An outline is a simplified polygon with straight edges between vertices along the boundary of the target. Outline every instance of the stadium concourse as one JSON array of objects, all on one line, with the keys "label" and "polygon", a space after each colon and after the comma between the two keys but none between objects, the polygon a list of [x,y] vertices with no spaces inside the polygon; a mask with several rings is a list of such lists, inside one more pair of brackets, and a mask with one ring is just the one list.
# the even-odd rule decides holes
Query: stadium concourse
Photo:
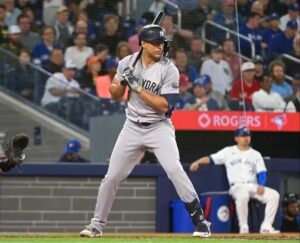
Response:
[{"label": "stadium concourse", "polygon": [[[240,124],[249,127],[252,135],[252,146],[262,154],[271,172],[268,182],[278,190],[281,196],[288,192],[299,192],[299,179],[295,173],[299,170],[300,94],[300,31],[299,1],[293,0],[256,1],[252,0],[239,1],[231,0],[188,0],[98,1],[73,0],[27,1],[0,0],[0,149],[15,133],[26,132],[30,137],[23,174],[15,170],[0,177],[0,230],[29,232],[40,231],[56,231],[60,232],[77,231],[86,223],[92,214],[99,178],[104,176],[114,143],[125,119],[127,101],[130,97],[128,86],[123,97],[117,100],[111,99],[109,88],[112,80],[116,75],[119,62],[125,57],[139,50],[139,34],[142,27],[152,22],[159,10],[166,14],[160,24],[165,29],[167,38],[172,40],[170,49],[163,51],[179,71],[179,95],[171,119],[176,130],[176,137],[182,164],[189,164],[198,158],[233,144],[233,132]],[[131,178],[122,186],[108,229],[112,232],[134,231],[142,221],[141,232],[157,232],[156,215],[163,214],[161,208],[169,210],[170,201],[162,205],[157,201],[156,193],[165,194],[167,200],[176,200],[176,195],[160,173],[157,159],[149,149],[141,162],[151,169],[137,167],[136,178]],[[93,162],[85,164],[55,164],[64,152],[64,146],[69,139],[77,139],[82,146],[82,156]],[[227,186],[210,187],[207,182],[207,174],[200,172],[204,179],[196,179],[197,192],[212,192],[201,184],[208,184],[208,188],[228,192],[228,187],[224,171],[205,167],[204,171],[211,171]],[[170,214],[164,222],[167,226],[163,232],[172,231]],[[127,211],[122,207],[123,203],[133,206]],[[168,186],[162,188],[167,191],[160,191],[157,183]],[[35,198],[41,198],[39,204]],[[278,216],[282,216],[280,207]],[[283,161],[288,161],[286,168]],[[192,178],[197,176],[188,174]]]}]

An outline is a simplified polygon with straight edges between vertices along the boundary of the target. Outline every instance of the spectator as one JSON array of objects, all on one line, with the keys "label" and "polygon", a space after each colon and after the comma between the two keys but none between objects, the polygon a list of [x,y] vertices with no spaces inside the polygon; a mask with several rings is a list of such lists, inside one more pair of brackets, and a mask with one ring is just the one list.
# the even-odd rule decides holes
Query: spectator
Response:
[{"label": "spectator", "polygon": [[191,39],[193,36],[193,35],[192,31],[185,29],[179,28],[174,24],[173,17],[169,15],[165,15],[163,19],[162,20],[160,25],[165,29],[167,38],[172,40],[172,49],[177,50],[178,48],[182,48],[187,49],[187,43],[186,41]]},{"label": "spectator", "polygon": [[264,64],[263,60],[261,56],[256,56],[253,60],[253,62],[255,66],[255,74],[254,79],[260,83],[264,80],[265,73]]},{"label": "spectator", "polygon": [[283,62],[275,60],[269,64],[269,72],[271,77],[273,81],[272,87],[272,91],[278,93],[285,101],[289,101],[291,99],[292,95],[292,89],[290,85],[285,80],[285,66]]},{"label": "spectator", "polygon": [[60,106],[59,102],[62,97],[79,97],[79,90],[80,86],[79,86],[78,82],[73,79],[75,75],[76,65],[72,60],[65,60],[64,66],[61,72],[56,73],[48,79],[46,85],[43,97],[41,101],[42,106],[47,110],[55,114],[61,115]]},{"label": "spectator", "polygon": [[30,20],[28,16],[23,14],[21,14],[20,16],[19,14],[17,21],[21,31],[20,38],[22,44],[31,52],[36,45],[40,42],[40,38],[38,34],[30,31]]},{"label": "spectator", "polygon": [[187,55],[188,65],[194,66],[197,69],[195,70],[200,70],[201,68],[202,63],[204,60],[206,56],[205,52],[203,51],[204,47],[203,45],[204,45],[203,41],[200,36],[195,36],[191,39],[190,46],[190,51],[187,52]]},{"label": "spectator", "polygon": [[[75,27],[75,32],[82,33],[86,33],[89,41],[93,41],[96,37],[94,26],[94,25],[89,19],[89,17],[86,11],[80,11],[78,15],[77,21]],[[85,27],[85,26],[82,22],[86,23],[87,27]],[[86,32],[87,30],[87,34]]]},{"label": "spectator", "polygon": [[[62,49],[56,48],[51,51],[50,60],[49,64],[45,65],[44,68],[46,70],[52,74],[61,72],[63,68],[63,63],[64,61]],[[39,80],[37,80],[36,90],[35,91],[37,92],[36,103],[38,103],[39,104],[41,99],[43,96],[45,89],[46,82],[51,75],[47,74],[48,75],[42,75],[42,78]]]},{"label": "spectator", "polygon": [[[104,15],[105,16],[109,14],[116,13],[115,9],[113,8],[109,8],[108,6],[109,2],[112,2],[112,4],[116,4],[116,2],[114,1],[107,1],[99,0],[96,0],[92,1],[84,1],[89,3],[84,8],[82,5],[82,9],[84,9],[87,11],[89,18],[92,22],[95,22],[102,23],[104,19]],[[82,1],[83,3],[85,2],[83,1]]]},{"label": "spectator", "polygon": [[[299,72],[300,68],[300,64],[299,63],[295,63],[295,61],[288,59],[283,56],[282,59],[286,66],[286,71],[287,75],[292,76]],[[300,61],[300,34],[299,34],[294,38],[293,43],[293,50],[289,53],[288,54],[295,58],[299,59]]]},{"label": "spectator", "polygon": [[197,32],[201,33],[202,26],[205,21],[207,20],[211,20],[213,19],[213,15],[214,9],[211,7],[210,0],[198,0],[198,3],[196,8],[190,11],[187,11],[186,16],[183,16],[182,20],[188,20],[183,22],[184,29],[185,28],[190,30],[194,33]]},{"label": "spectator", "polygon": [[229,107],[223,95],[218,91],[213,90],[212,83],[210,76],[206,75],[200,75],[200,79],[201,77],[207,88],[207,95],[217,101],[218,105],[221,111],[222,110],[229,110]]},{"label": "spectator", "polygon": [[[18,56],[20,56],[22,50],[26,50],[25,46],[21,43],[20,39],[20,35],[21,31],[19,27],[15,25],[13,25],[9,27],[8,32],[8,43],[5,43],[1,45],[1,47],[14,54]],[[6,69],[18,65],[18,60],[15,58],[11,57],[6,54],[1,54],[0,56],[0,60],[2,65],[6,65]]]},{"label": "spectator", "polygon": [[74,37],[74,46],[67,47],[66,52],[65,50],[64,58],[65,60],[69,59],[73,59],[77,69],[80,70],[86,65],[86,62],[88,58],[94,54],[93,48],[86,46],[86,35],[82,33],[77,33]]},{"label": "spectator", "polygon": [[260,112],[284,112],[286,111],[291,112],[295,112],[295,107],[292,106],[294,105],[287,106],[286,103],[281,96],[277,93],[271,91],[272,85],[273,82],[271,78],[267,76],[266,75],[264,79],[261,83],[261,88],[260,90],[253,93],[253,98],[252,96],[254,110]]},{"label": "spectator", "polygon": [[16,92],[23,97],[29,100],[32,100],[33,96],[34,86],[34,70],[27,64],[30,63],[30,56],[28,52],[24,50],[22,50],[19,57],[20,57],[18,65],[14,66],[9,72],[7,76],[7,88],[8,88]]},{"label": "spectator", "polygon": [[299,206],[299,202],[298,195],[294,193],[288,193],[284,195],[283,204],[283,217],[281,223],[281,232],[295,232],[299,233],[300,229],[300,223]]},{"label": "spectator", "polygon": [[74,44],[74,40],[75,38],[78,34],[82,34],[86,35],[86,42],[88,46],[93,45],[94,38],[91,38],[91,40],[88,36],[88,26],[86,22],[81,20],[80,20],[76,22],[74,32],[73,31],[72,35],[67,42],[67,45],[68,47],[73,45]]},{"label": "spectator", "polygon": [[236,80],[240,78],[240,75],[241,59],[236,53],[234,41],[231,39],[225,39],[223,43],[223,60],[227,62],[228,62],[229,65],[233,76],[233,80]]},{"label": "spectator", "polygon": [[266,14],[264,13],[265,9],[264,6],[260,1],[256,0],[258,1],[254,1],[251,6],[250,11],[250,13],[255,13],[259,15],[261,17],[262,17]]},{"label": "spectator", "polygon": [[[117,61],[113,59],[109,59],[106,63],[106,67],[107,73],[106,75],[101,75],[95,78],[96,85],[96,88],[98,97],[105,99],[111,99],[111,95],[109,91],[109,88],[113,79],[115,76],[117,71],[118,63]],[[122,100],[127,100],[128,94],[128,88],[127,88],[123,97],[122,96]]]},{"label": "spectator", "polygon": [[8,40],[8,27],[6,23],[5,24],[6,9],[4,5],[0,4],[0,43],[6,43]]},{"label": "spectator", "polygon": [[[222,6],[222,10],[217,13],[214,17],[213,21],[222,26],[235,31],[237,26],[235,12],[235,4],[234,0],[224,0]],[[213,29],[213,38],[217,43],[222,44],[226,37],[226,32],[219,29]]]},{"label": "spectator", "polygon": [[51,26],[54,24],[56,15],[57,13],[58,8],[63,5],[64,0],[46,0],[48,1],[43,1],[43,14],[42,12],[43,19],[43,23],[47,26]]},{"label": "spectator", "polygon": [[6,19],[5,21],[7,26],[17,25],[17,19],[18,17],[21,13],[20,9],[16,8],[15,5],[15,1],[13,0],[5,0],[3,1],[6,9]]},{"label": "spectator", "polygon": [[269,25],[263,32],[263,42],[266,48],[269,46],[270,41],[278,34],[282,33],[282,32],[279,27],[279,18],[278,14],[274,12],[267,18]]},{"label": "spectator", "polygon": [[183,48],[179,48],[181,49],[176,50],[175,55],[175,64],[178,69],[180,74],[183,73],[187,75],[192,82],[198,77],[198,74],[196,69],[194,66],[188,65],[186,52]]},{"label": "spectator", "polygon": [[102,66],[106,64],[105,63],[108,58],[108,52],[109,50],[107,45],[103,44],[98,44],[94,49],[95,55],[98,57],[100,62],[101,62]]},{"label": "spectator", "polygon": [[[254,42],[255,46],[255,54],[259,55],[261,51],[262,43],[263,38],[261,30],[259,29],[259,25],[261,20],[261,16],[259,14],[255,13],[249,13],[247,17],[247,21],[245,26],[240,28],[240,34],[241,34],[249,38]],[[242,39],[240,39],[240,45],[242,54],[246,56],[247,57],[252,58],[251,48],[249,42]]]},{"label": "spectator", "polygon": [[259,90],[260,88],[260,84],[254,79],[255,71],[255,67],[254,63],[250,62],[247,62],[243,63],[241,68],[242,74],[242,79],[240,80],[236,80],[233,85],[229,95],[229,100],[237,101],[241,101],[245,102],[246,108],[247,109],[252,109],[252,96],[254,92]]},{"label": "spectator", "polygon": [[62,46],[56,42],[55,41],[55,32],[53,28],[54,27],[46,26],[42,29],[42,38],[41,42],[34,47],[31,54],[34,63],[39,64],[40,64],[44,67],[50,63],[50,59],[51,51],[56,48],[60,48]]},{"label": "spectator", "polygon": [[140,50],[141,47],[139,43],[139,34],[143,26],[146,25],[147,21],[145,20],[147,19],[141,18],[136,21],[135,31],[136,29],[136,34],[129,37],[128,42],[129,45],[132,52],[136,52]]},{"label": "spectator", "polygon": [[77,139],[71,139],[67,141],[67,143],[64,148],[64,151],[58,162],[63,162],[78,163],[82,163],[91,162],[86,159],[80,156],[81,144]]},{"label": "spectator", "polygon": [[40,32],[41,27],[42,29],[43,24],[40,20],[36,20],[35,18],[35,14],[32,9],[28,8],[27,8],[23,10],[22,14],[23,14],[29,18],[30,26],[30,30],[33,32]]},{"label": "spectator", "polygon": [[21,10],[22,14],[24,10],[30,8],[34,8],[35,6],[30,2],[32,1],[26,0],[17,0],[15,4],[16,7]]},{"label": "spectator", "polygon": [[56,48],[52,50],[50,57],[50,62],[49,64],[45,66],[45,69],[51,73],[54,73],[61,72],[61,71],[63,67],[63,63],[64,61],[62,49]]},{"label": "spectator", "polygon": [[98,39],[100,39],[102,43],[106,44],[108,46],[110,55],[114,55],[116,48],[117,44],[121,41],[125,41],[129,38],[120,32],[119,27],[119,18],[117,15],[109,14],[105,16],[104,21],[104,31],[99,35]]},{"label": "spectator", "polygon": [[263,13],[262,17],[266,15],[266,14],[269,15],[270,15],[270,14],[273,10],[271,3],[271,1],[269,0],[257,0],[259,1],[255,1],[253,4],[256,2],[260,2],[262,5],[262,13]]},{"label": "spectator", "polygon": [[289,100],[288,106],[293,104],[294,105],[297,112],[300,112],[300,74],[299,72],[294,75],[294,78],[292,82],[293,96],[291,100],[290,102]]},{"label": "spectator", "polygon": [[296,21],[298,26],[298,33],[300,30],[300,17],[299,15],[300,7],[299,3],[295,2],[296,3],[289,4],[288,7],[288,13],[280,18],[280,29],[283,31],[285,31],[287,24],[290,20]]},{"label": "spectator", "polygon": [[185,107],[187,100],[188,99],[192,97],[192,93],[190,92],[192,87],[192,83],[189,80],[188,76],[185,74],[180,74],[179,77],[179,95],[176,102],[175,107],[176,110],[181,110]]},{"label": "spectator", "polygon": [[288,14],[288,7],[289,5],[297,2],[299,0],[281,0],[277,1],[271,1],[272,6],[275,11],[276,9],[276,13],[277,12],[279,16],[282,16],[286,14],[287,12]]},{"label": "spectator", "polygon": [[267,170],[261,154],[257,151],[250,147],[251,137],[250,131],[244,126],[242,126],[235,130],[234,134],[237,145],[233,146],[229,146],[209,156],[203,157],[197,160],[190,165],[190,171],[195,172],[202,165],[211,163],[217,165],[225,165],[228,180],[230,187],[229,191],[235,202],[237,215],[239,223],[240,234],[249,233],[248,218],[248,203],[250,198],[254,198],[266,204],[264,219],[260,227],[260,233],[267,234],[275,234],[280,232],[275,230],[272,226],[277,210],[280,196],[278,192],[266,186],[267,178]]},{"label": "spectator", "polygon": [[248,0],[238,0],[236,1],[237,3],[237,11],[242,17],[246,17],[248,13]]},{"label": "spectator", "polygon": [[271,58],[276,56],[277,55],[291,52],[293,49],[293,40],[296,35],[297,31],[298,25],[296,21],[290,20],[287,24],[284,32],[280,33],[277,35],[270,41],[269,46],[269,54]]},{"label": "spectator", "polygon": [[218,91],[223,95],[225,95],[231,88],[233,78],[230,66],[229,66],[228,62],[227,62],[221,59],[223,59],[223,49],[220,47],[216,47],[212,49],[211,54],[211,58],[203,62],[200,73],[201,75],[206,74],[211,78],[212,82],[212,86],[213,90]]},{"label": "spectator", "polygon": [[191,110],[199,110],[203,111],[212,110],[220,110],[220,108],[218,105],[217,101],[213,98],[208,96],[208,83],[206,78],[207,77],[203,75],[196,79],[193,83],[193,94],[191,98],[187,99],[186,105],[185,105],[184,109]]},{"label": "spectator", "polygon": [[69,21],[69,9],[65,6],[63,5],[59,7],[57,11],[56,20],[54,26],[56,36],[56,41],[65,48],[67,46],[69,38],[71,37],[74,30],[74,28],[70,22]]},{"label": "spectator", "polygon": [[131,54],[132,52],[129,45],[127,41],[122,41],[117,44],[115,58],[117,62],[118,62],[124,58],[125,57]]},{"label": "spectator", "polygon": [[96,81],[100,74],[101,68],[102,70],[102,65],[98,57],[96,56],[92,56],[88,58],[86,67],[82,70],[81,74],[81,78],[79,79],[80,85],[82,88],[89,92],[93,94],[96,94]]}]

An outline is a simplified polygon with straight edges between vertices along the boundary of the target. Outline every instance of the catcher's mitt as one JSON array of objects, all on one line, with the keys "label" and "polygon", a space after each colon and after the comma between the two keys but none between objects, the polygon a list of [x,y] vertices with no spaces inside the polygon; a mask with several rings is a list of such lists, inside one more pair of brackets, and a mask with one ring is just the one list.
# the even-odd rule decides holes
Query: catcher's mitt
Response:
[{"label": "catcher's mitt", "polygon": [[2,168],[3,171],[7,171],[11,169],[17,165],[19,165],[24,161],[25,157],[24,150],[28,145],[29,141],[29,137],[26,133],[21,133],[16,135],[12,138],[9,141],[6,145],[4,150],[5,154],[7,160],[5,168]]}]

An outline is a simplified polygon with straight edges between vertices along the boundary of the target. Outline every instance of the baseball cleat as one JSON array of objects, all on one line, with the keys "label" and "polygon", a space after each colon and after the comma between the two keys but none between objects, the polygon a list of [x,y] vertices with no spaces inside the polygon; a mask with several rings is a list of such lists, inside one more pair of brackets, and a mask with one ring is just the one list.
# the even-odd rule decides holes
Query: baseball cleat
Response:
[{"label": "baseball cleat", "polygon": [[281,232],[278,230],[276,230],[272,227],[268,228],[261,228],[260,231],[261,234],[278,234]]},{"label": "baseball cleat", "polygon": [[249,229],[248,225],[242,225],[240,228],[240,229],[239,233],[242,234],[248,234],[249,233]]},{"label": "baseball cleat", "polygon": [[201,220],[203,221],[199,221],[196,227],[196,231],[193,233],[193,237],[202,237],[206,238],[210,236],[211,236],[211,232],[210,227],[211,223],[206,220]]},{"label": "baseball cleat", "polygon": [[80,236],[83,237],[87,237],[92,238],[101,237],[102,235],[102,231],[99,231],[95,228],[89,225],[87,226],[86,227],[86,228],[80,232]]}]

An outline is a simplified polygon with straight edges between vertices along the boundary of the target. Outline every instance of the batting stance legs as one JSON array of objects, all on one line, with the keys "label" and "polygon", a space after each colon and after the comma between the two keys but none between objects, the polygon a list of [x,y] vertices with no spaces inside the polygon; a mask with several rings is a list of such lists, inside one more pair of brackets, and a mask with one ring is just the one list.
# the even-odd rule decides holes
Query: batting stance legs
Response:
[{"label": "batting stance legs", "polygon": [[[179,154],[175,139],[174,127],[167,121],[158,122],[146,127],[144,127],[129,120],[127,120],[118,138],[112,153],[108,171],[100,186],[94,215],[88,228],[81,232],[81,236],[95,237],[101,235],[102,229],[105,225],[115,197],[117,189],[121,181],[125,180],[133,169],[135,165],[139,163],[145,147],[152,148],[154,152],[168,176],[174,185],[179,196],[186,204],[187,209],[193,216],[193,221],[196,227],[195,236],[209,237],[210,231],[203,233],[202,227],[207,227],[208,222],[203,217],[203,213],[200,207],[198,196],[191,182],[182,167],[179,160]],[[93,235],[90,234],[92,228]]]},{"label": "batting stance legs", "polygon": [[251,183],[243,184],[238,183],[233,185],[230,189],[230,193],[235,200],[236,209],[239,222],[240,229],[240,233],[249,233],[248,220],[248,203],[250,198],[254,198],[266,204],[265,211],[265,216],[260,228],[260,232],[264,234],[264,230],[267,230],[271,228],[278,208],[279,199],[280,197],[278,192],[268,187],[263,187],[266,189],[262,195],[257,195],[257,185]]}]

